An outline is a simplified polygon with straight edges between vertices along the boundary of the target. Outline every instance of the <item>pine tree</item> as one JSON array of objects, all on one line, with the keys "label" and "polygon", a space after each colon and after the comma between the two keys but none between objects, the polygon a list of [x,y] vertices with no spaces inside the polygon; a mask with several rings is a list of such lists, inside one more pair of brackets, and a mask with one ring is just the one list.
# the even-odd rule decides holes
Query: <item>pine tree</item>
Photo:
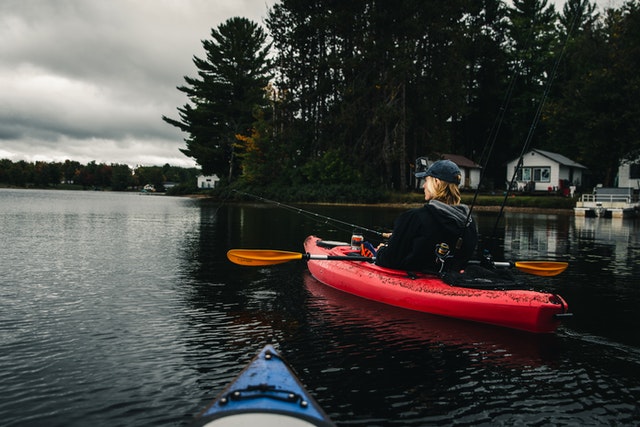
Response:
[{"label": "pine tree", "polygon": [[270,76],[270,64],[268,58],[270,46],[266,41],[266,33],[255,23],[245,18],[236,17],[229,19],[211,32],[211,40],[201,41],[207,56],[203,59],[194,56],[193,61],[198,70],[198,78],[184,77],[186,84],[177,88],[187,95],[190,102],[178,109],[180,121],[163,116],[163,120],[189,134],[185,141],[188,148],[180,150],[185,154],[195,159],[202,168],[204,174],[216,174],[227,177],[230,182],[240,173],[238,166],[238,150],[243,151],[237,135],[251,136],[256,109],[265,109],[268,105],[265,92]]}]

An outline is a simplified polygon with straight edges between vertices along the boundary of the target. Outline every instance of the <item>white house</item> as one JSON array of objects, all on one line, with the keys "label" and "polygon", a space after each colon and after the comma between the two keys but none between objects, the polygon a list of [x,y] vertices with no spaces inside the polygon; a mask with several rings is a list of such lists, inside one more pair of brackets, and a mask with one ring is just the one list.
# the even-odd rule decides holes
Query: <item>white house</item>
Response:
[{"label": "white house", "polygon": [[618,171],[618,187],[625,187],[637,189],[640,189],[640,157],[634,161],[630,160],[622,161],[620,164]]},{"label": "white house", "polygon": [[568,194],[570,186],[581,187],[583,180],[583,174],[588,168],[560,154],[537,149],[533,149],[523,155],[523,160],[522,167],[516,171],[517,166],[520,158],[518,157],[507,164],[506,180],[507,186],[511,181],[515,173],[515,181],[512,189],[523,191],[554,191],[561,190]]},{"label": "white house", "polygon": [[220,179],[215,173],[213,176],[209,176],[199,175],[197,178],[197,184],[198,188],[203,189],[210,189],[215,188],[220,180]]}]

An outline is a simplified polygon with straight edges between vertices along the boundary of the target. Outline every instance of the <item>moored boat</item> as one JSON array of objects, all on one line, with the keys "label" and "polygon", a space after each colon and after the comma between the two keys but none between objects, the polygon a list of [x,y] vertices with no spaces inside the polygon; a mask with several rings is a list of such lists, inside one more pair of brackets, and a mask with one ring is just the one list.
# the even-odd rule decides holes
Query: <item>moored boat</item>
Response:
[{"label": "moored boat", "polygon": [[440,276],[433,274],[409,274],[404,271],[390,269],[378,266],[373,263],[357,260],[323,259],[314,259],[313,255],[340,257],[348,256],[353,251],[349,245],[325,245],[317,236],[309,236],[304,243],[305,251],[312,256],[307,261],[309,271],[316,279],[324,284],[348,293],[379,302],[407,309],[537,333],[551,333],[555,332],[563,317],[568,315],[568,305],[560,295],[525,289],[480,289],[464,286],[455,286],[445,282]]},{"label": "moored boat", "polygon": [[271,345],[266,345],[262,350],[198,417],[195,426],[246,426],[291,427],[307,426],[328,427],[335,426],[315,400],[304,387],[290,366]]}]

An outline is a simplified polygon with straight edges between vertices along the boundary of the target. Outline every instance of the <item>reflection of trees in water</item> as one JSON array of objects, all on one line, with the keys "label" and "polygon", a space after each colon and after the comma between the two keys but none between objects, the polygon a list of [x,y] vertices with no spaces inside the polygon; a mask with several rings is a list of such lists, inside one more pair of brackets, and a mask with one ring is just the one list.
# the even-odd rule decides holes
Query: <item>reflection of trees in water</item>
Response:
[{"label": "reflection of trees in water", "polygon": [[[182,266],[184,278],[183,285],[184,319],[189,326],[190,337],[185,337],[187,345],[199,348],[195,353],[194,368],[206,372],[230,365],[229,354],[253,354],[266,343],[279,343],[296,334],[306,314],[303,309],[304,290],[300,283],[300,275],[306,266],[302,263],[286,265],[269,268],[250,268],[236,265],[227,260],[226,253],[230,248],[245,247],[267,247],[265,242],[270,233],[281,237],[285,226],[269,225],[269,221],[279,223],[282,219],[259,207],[236,205],[218,205],[203,200],[200,210],[201,215],[198,229],[184,237],[183,245]],[[211,360],[202,357],[202,351],[210,353]]]},{"label": "reflection of trees in water", "polygon": [[640,271],[640,265],[637,261],[640,257],[640,220],[629,218],[597,218],[575,217],[574,222],[574,231],[575,237],[580,243],[580,256],[601,264],[604,270],[612,270],[618,275],[633,275],[637,278]]},{"label": "reflection of trees in water", "polygon": [[[305,262],[299,261],[259,268],[234,265],[226,259],[226,250],[236,248],[302,251],[302,242],[311,233],[329,240],[348,240],[351,231],[266,204],[203,204],[200,208],[201,215],[198,227],[183,237],[181,265],[184,279],[180,285],[183,309],[179,320],[184,322],[187,365],[198,372],[198,390],[193,395],[211,398],[211,390],[220,390],[264,344],[271,343],[281,350],[311,392],[336,421],[347,421],[351,414],[397,420],[401,413],[413,421],[437,412],[444,418],[466,407],[472,420],[479,398],[500,408],[555,403],[559,388],[572,395],[585,392],[572,375],[561,376],[588,358],[595,361],[604,353],[583,337],[597,336],[600,341],[640,344],[620,326],[640,324],[639,296],[630,289],[630,276],[610,268],[615,246],[599,233],[579,228],[571,216],[507,214],[498,232],[499,252],[493,252],[496,259],[526,258],[569,257],[569,270],[554,278],[529,277],[534,284],[552,288],[566,299],[575,316],[554,336],[539,336],[397,309],[341,293],[321,284],[309,285]],[[317,208],[307,205],[303,208],[370,228],[389,226],[403,209],[325,206]],[[604,366],[580,364],[581,375],[602,378],[619,391]],[[639,262],[637,228],[630,228],[629,245],[628,265]],[[495,214],[477,214],[480,233],[491,234],[495,221]],[[604,403],[624,403],[630,399],[617,393]],[[631,369],[630,382],[638,376]]]},{"label": "reflection of trees in water", "polygon": [[569,217],[564,215],[526,214],[514,213],[505,214],[505,232],[504,245],[507,256],[513,259],[520,259],[524,258],[533,259],[564,257],[569,251]]},{"label": "reflection of trees in water", "polygon": [[[186,283],[185,296],[191,309],[198,313],[192,322],[210,342],[225,341],[234,346],[253,344],[256,351],[270,337],[291,344],[291,337],[302,337],[319,332],[309,328],[309,319],[315,318],[303,305],[307,297],[301,281],[306,267],[303,261],[294,261],[277,266],[259,268],[238,266],[226,260],[226,251],[233,248],[289,250],[301,253],[303,240],[311,233],[329,240],[348,240],[352,230],[264,203],[218,204],[205,201],[200,206],[201,215],[198,229],[184,238],[183,265]],[[569,259],[569,270],[554,278],[527,277],[533,287],[562,294],[576,316],[567,325],[577,328],[594,326],[603,331],[612,319],[625,324],[638,324],[640,315],[631,310],[632,304],[640,304],[638,295],[632,289],[631,274],[638,275],[638,222],[626,221],[620,225],[601,219],[575,218],[571,215],[508,213],[500,221],[492,253],[495,260]],[[302,205],[303,209],[373,229],[389,229],[397,215],[406,209],[367,207],[319,206]],[[474,214],[482,237],[492,235],[497,213],[479,212]],[[310,342],[305,345],[315,349],[316,345]],[[218,319],[202,321],[202,317]],[[375,240],[371,235],[364,239]]]}]

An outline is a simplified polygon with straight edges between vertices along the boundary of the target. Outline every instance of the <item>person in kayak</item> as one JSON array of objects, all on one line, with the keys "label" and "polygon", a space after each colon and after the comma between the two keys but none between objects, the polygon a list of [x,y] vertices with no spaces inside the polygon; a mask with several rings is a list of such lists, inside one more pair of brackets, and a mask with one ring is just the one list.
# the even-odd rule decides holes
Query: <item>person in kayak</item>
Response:
[{"label": "person in kayak", "polygon": [[417,178],[425,178],[423,189],[427,203],[422,207],[410,210],[402,214],[395,220],[393,230],[387,243],[378,246],[375,263],[380,266],[410,271],[457,271],[462,270],[474,253],[478,238],[476,226],[469,213],[469,207],[460,203],[461,199],[459,188],[462,173],[456,164],[448,160],[438,160],[425,171],[415,172]]}]

